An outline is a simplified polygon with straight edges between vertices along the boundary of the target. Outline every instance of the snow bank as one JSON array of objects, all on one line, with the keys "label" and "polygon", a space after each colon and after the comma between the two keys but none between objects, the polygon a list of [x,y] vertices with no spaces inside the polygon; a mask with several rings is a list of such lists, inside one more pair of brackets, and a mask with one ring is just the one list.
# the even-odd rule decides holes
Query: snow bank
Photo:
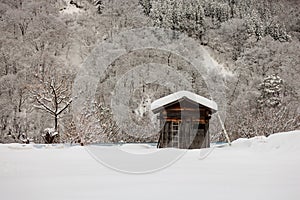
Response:
[{"label": "snow bank", "polygon": [[276,149],[299,150],[300,144],[300,130],[295,130],[297,131],[286,132],[274,134],[269,136],[267,142],[268,140],[267,147],[268,145],[270,149]]},{"label": "snow bank", "polygon": [[254,137],[249,139],[243,138],[238,139],[232,142],[232,146],[236,148],[251,148],[252,150],[263,151],[267,151],[280,150],[284,151],[291,150],[300,150],[300,129],[295,131],[278,133],[270,135],[269,137],[261,136]]}]

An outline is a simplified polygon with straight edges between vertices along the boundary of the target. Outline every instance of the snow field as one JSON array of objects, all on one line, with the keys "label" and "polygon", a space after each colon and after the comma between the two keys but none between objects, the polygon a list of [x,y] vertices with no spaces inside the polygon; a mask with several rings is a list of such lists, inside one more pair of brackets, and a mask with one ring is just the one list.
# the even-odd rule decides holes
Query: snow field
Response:
[{"label": "snow field", "polygon": [[[44,145],[39,146],[35,145],[5,144],[0,145],[0,188],[1,198],[6,200],[13,199],[70,199],[74,200],[79,199],[184,199],[188,198],[201,199],[250,199],[270,199],[274,200],[281,199],[298,200],[300,196],[300,131],[274,134],[267,138],[263,137],[257,137],[249,139],[239,139],[233,142],[231,146],[217,147],[213,149],[199,150],[188,150],[177,162],[162,170],[152,173],[135,175],[118,172],[102,165],[93,158],[84,147],[77,146],[71,147],[60,145]],[[119,148],[125,151],[142,155],[148,152],[163,151],[177,152],[182,150],[159,149],[143,144],[131,144],[118,147],[105,147],[108,154],[110,148]],[[210,152],[209,156],[204,159],[199,159],[205,152]]]}]

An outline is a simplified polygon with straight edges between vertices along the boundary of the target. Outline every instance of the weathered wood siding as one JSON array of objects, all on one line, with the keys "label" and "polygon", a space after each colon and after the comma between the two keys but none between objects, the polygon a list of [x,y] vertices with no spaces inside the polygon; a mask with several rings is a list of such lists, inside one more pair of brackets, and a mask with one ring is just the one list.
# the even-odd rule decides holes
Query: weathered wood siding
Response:
[{"label": "weathered wood siding", "polygon": [[[165,108],[165,110],[160,113],[161,129],[158,145],[159,148],[167,147],[171,147],[187,149],[193,149],[206,148],[210,146],[210,138],[208,129],[209,125],[209,120],[211,111],[209,109],[198,104],[193,104],[187,101],[185,102],[178,102]],[[176,129],[178,123],[178,132]],[[176,139],[178,135],[178,140]]]}]

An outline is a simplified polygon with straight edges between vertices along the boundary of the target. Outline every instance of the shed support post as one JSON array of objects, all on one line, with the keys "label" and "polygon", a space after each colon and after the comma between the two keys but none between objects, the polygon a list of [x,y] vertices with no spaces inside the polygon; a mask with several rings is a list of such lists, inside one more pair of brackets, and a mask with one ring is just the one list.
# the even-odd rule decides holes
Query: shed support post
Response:
[{"label": "shed support post", "polygon": [[231,144],[231,142],[228,134],[226,130],[223,122],[219,114],[220,113],[216,113],[217,115],[223,130],[227,141],[230,146]]}]

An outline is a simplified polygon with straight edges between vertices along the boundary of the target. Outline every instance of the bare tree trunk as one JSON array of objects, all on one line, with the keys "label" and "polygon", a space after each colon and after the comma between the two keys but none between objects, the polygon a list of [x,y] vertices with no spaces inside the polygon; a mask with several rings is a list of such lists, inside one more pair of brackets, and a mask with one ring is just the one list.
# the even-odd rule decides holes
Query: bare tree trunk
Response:
[{"label": "bare tree trunk", "polygon": [[58,132],[58,117],[59,116],[55,115],[54,126],[55,131]]}]

